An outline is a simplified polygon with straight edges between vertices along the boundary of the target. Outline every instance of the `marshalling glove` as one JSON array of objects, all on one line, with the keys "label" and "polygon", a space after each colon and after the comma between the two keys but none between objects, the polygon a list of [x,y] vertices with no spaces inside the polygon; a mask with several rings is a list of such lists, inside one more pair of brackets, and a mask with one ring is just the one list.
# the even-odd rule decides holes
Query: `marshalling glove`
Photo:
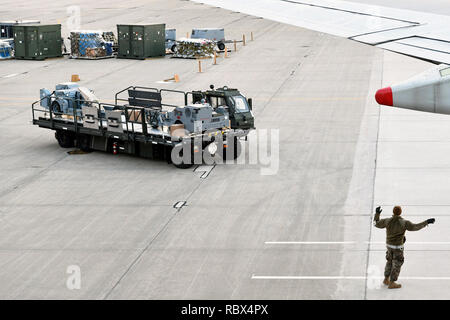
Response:
[{"label": "marshalling glove", "polygon": [[381,214],[382,211],[381,206],[378,206],[376,209],[376,214]]},{"label": "marshalling glove", "polygon": [[435,220],[435,218],[429,218],[431,219],[427,219],[427,224],[434,224]]}]

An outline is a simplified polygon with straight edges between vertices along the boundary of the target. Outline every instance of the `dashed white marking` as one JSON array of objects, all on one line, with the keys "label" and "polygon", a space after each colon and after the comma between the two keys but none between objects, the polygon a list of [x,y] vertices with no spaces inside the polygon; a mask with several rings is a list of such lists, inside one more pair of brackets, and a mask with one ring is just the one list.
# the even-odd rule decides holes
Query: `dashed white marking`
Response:
[{"label": "dashed white marking", "polygon": [[173,207],[174,208],[178,210],[179,209],[186,205],[186,201],[179,201],[175,203]]},{"label": "dashed white marking", "polygon": [[162,80],[160,81],[156,81],[156,83],[161,84],[176,83],[175,81],[170,80],[166,81]]},{"label": "dashed white marking", "polygon": [[211,171],[214,169],[215,165],[200,165],[193,171],[196,172],[203,172],[200,177],[200,178],[204,179],[208,177]]}]

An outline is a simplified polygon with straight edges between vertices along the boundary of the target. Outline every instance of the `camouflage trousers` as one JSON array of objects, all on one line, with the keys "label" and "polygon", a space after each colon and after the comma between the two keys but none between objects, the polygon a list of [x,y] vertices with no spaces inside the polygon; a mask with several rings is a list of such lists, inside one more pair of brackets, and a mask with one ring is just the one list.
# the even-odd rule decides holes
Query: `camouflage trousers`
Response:
[{"label": "camouflage trousers", "polygon": [[391,282],[397,281],[402,266],[404,262],[404,257],[403,248],[401,249],[394,249],[387,247],[386,256],[386,260],[387,260],[385,268],[384,276],[387,278],[389,277]]}]

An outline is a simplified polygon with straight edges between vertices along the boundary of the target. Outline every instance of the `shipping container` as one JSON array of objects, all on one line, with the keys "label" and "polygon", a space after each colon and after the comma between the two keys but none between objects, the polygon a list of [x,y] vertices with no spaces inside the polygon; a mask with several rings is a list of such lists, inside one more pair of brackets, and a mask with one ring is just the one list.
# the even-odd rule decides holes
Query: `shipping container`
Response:
[{"label": "shipping container", "polygon": [[62,51],[61,26],[59,23],[54,25],[33,25],[21,26],[23,25],[13,26],[13,30],[15,46],[15,59],[29,59],[42,60],[51,57],[62,57]]},{"label": "shipping container", "polygon": [[144,59],[148,57],[165,56],[165,24],[155,24],[153,25],[117,25],[118,33],[118,57],[121,58]]},{"label": "shipping container", "polygon": [[13,29],[12,31],[13,26],[18,25],[23,25],[38,24],[41,22],[38,20],[15,20],[13,21],[0,21],[0,39],[8,39],[13,38]]}]

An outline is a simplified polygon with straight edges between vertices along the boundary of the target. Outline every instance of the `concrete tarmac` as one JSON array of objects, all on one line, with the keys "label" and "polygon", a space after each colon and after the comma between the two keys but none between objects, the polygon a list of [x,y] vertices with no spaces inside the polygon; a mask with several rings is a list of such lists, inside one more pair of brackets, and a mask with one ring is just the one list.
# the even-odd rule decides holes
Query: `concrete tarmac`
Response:
[{"label": "concrete tarmac", "polygon": [[[113,59],[90,61],[61,58],[42,61],[1,61],[0,76],[0,239],[0,299],[359,299],[450,298],[448,265],[449,257],[447,182],[447,117],[378,107],[374,99],[375,90],[428,68],[430,64],[351,41],[242,14],[185,1],[171,0],[118,2],[110,1],[74,1],[81,9],[81,29],[116,30],[115,24],[165,22],[167,28],[177,28],[177,37],[182,37],[194,27],[224,27],[228,39],[238,39],[253,32],[255,39],[212,66],[212,60],[203,61],[203,73],[197,73],[197,61],[166,57],[143,60]],[[202,179],[205,166],[182,170],[161,161],[97,152],[71,156],[57,144],[52,131],[31,125],[31,103],[39,98],[39,89],[70,80],[71,74],[80,74],[81,84],[93,89],[101,101],[111,101],[116,92],[130,85],[138,85],[185,90],[207,89],[209,85],[236,87],[253,100],[257,129],[275,130],[279,135],[279,161],[272,162],[274,170],[267,174],[267,163],[250,164],[241,156],[243,164],[217,165]],[[418,222],[431,215],[437,219],[436,225],[407,237],[417,243],[407,247],[405,267],[401,275],[410,278],[401,290],[391,291],[379,286],[384,260],[382,243],[385,231],[371,229],[373,205],[383,205],[385,217],[395,204],[405,205],[405,215]],[[23,19],[40,19],[42,23],[66,22],[66,6],[60,2],[8,1],[0,15],[0,20]],[[80,289],[71,289],[67,284],[73,265],[81,271]],[[160,83],[176,73],[180,76],[180,83]],[[180,210],[173,207],[178,201],[187,201]],[[433,281],[416,277],[438,277]]]}]

